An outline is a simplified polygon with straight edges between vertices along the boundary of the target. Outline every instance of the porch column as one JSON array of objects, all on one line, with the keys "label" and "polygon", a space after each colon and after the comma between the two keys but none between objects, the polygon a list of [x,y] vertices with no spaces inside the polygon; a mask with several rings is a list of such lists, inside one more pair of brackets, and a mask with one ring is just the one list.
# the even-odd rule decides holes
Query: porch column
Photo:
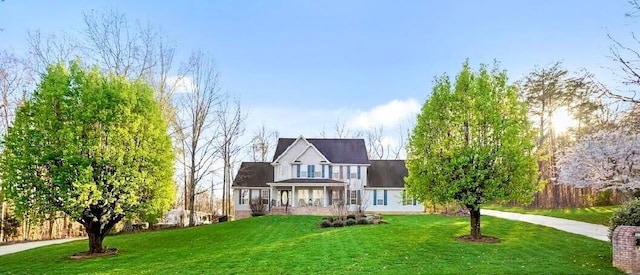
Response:
[{"label": "porch column", "polygon": [[327,207],[327,187],[325,184],[323,187],[323,205],[321,206],[326,207]]},{"label": "porch column", "polygon": [[274,199],[273,201],[273,198],[274,190],[273,186],[270,186],[269,197],[268,206],[269,204],[269,212],[274,205],[273,204]]},{"label": "porch column", "polygon": [[348,197],[349,195],[347,191],[348,189],[348,184],[344,186],[344,192],[345,196],[344,197],[344,203],[346,208],[348,209],[348,207],[346,207],[348,204],[349,197]]},{"label": "porch column", "polygon": [[295,186],[292,186],[291,202],[291,206],[294,207],[296,207],[296,195]]}]

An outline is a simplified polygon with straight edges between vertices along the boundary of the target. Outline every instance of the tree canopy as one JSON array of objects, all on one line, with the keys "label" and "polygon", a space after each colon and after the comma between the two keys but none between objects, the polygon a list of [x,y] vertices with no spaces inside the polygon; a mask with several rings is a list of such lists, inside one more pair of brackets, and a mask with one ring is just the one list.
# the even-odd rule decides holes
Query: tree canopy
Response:
[{"label": "tree canopy", "polygon": [[97,68],[85,69],[76,60],[67,67],[62,64],[50,66],[31,97],[18,108],[14,124],[9,129],[4,141],[4,149],[0,161],[0,177],[9,197],[13,199],[17,212],[34,211],[38,212],[63,211],[82,224],[89,235],[90,253],[102,252],[102,239],[114,225],[127,216],[151,220],[169,207],[174,198],[173,175],[174,156],[167,130],[167,123],[162,119],[160,110],[150,87],[140,82],[131,82],[119,76],[101,74]]},{"label": "tree canopy", "polygon": [[480,208],[482,204],[496,200],[527,201],[531,199],[536,187],[536,163],[534,153],[534,137],[524,104],[519,101],[515,86],[508,84],[505,71],[500,71],[496,65],[491,71],[483,64],[477,72],[473,72],[466,61],[452,86],[447,75],[436,78],[431,97],[427,99],[423,106],[409,140],[407,166],[409,174],[406,180],[409,190],[414,196],[440,203],[457,201],[469,209],[471,216],[471,233],[473,239],[480,238]]},{"label": "tree canopy", "polygon": [[627,130],[620,129],[612,131],[605,130],[584,136],[578,143],[567,149],[559,159],[558,164],[560,170],[558,179],[560,183],[570,184],[579,187],[591,187],[602,190],[611,189],[634,190],[640,189],[640,150],[640,134]]}]

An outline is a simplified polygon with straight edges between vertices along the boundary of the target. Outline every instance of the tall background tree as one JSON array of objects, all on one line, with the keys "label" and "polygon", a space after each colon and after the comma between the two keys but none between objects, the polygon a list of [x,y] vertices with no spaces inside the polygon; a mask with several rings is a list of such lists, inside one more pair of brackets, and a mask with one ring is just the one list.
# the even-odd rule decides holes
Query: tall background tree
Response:
[{"label": "tall background tree", "polygon": [[31,98],[19,107],[14,123],[9,129],[0,161],[0,177],[8,195],[14,202],[17,212],[37,211],[45,213],[52,210],[63,211],[84,226],[89,237],[89,253],[103,253],[102,242],[107,232],[117,223],[126,217],[140,219],[153,222],[170,206],[174,198],[173,173],[173,155],[170,138],[167,134],[167,123],[162,119],[161,112],[150,87],[138,81],[130,82],[122,77],[102,75],[97,69],[86,70],[77,62],[72,62],[68,68],[63,65],[50,66]]},{"label": "tall background tree", "polygon": [[456,201],[465,206],[470,214],[470,230],[472,239],[480,239],[480,209],[483,204],[492,201],[529,201],[536,188],[536,160],[534,154],[535,143],[525,104],[519,101],[516,88],[507,82],[506,72],[499,70],[496,65],[491,71],[483,64],[477,72],[473,72],[466,61],[453,86],[446,75],[436,79],[431,96],[423,106],[409,140],[407,164],[409,174],[406,179],[409,193],[415,197],[440,203]]},{"label": "tall background tree", "polygon": [[[0,109],[0,134],[3,138],[7,130],[14,120],[15,111],[20,102],[26,95],[31,81],[23,60],[11,52],[5,51],[0,51],[0,97],[1,102]],[[8,207],[1,184],[0,185],[0,242],[4,242],[5,220],[8,217],[7,212]]]},{"label": "tall background tree", "polygon": [[240,101],[232,98],[227,95],[219,104],[216,111],[217,123],[218,121],[219,136],[217,140],[217,150],[223,163],[223,208],[222,206],[223,215],[230,215],[232,213],[232,203],[231,184],[233,180],[232,172],[239,153],[243,150],[243,144],[239,144],[239,138],[245,133],[245,125],[246,115],[241,108]]},{"label": "tall background tree", "polygon": [[249,146],[247,149],[247,152],[251,160],[255,162],[267,162],[274,152],[278,141],[279,136],[279,132],[275,130],[270,129],[263,123],[255,129],[254,129]]},{"label": "tall background tree", "polygon": [[184,190],[184,209],[189,209],[189,226],[195,226],[196,197],[200,191],[198,189],[206,178],[214,172],[215,168],[214,164],[218,153],[218,148],[215,143],[218,136],[216,109],[221,99],[218,77],[218,73],[212,58],[203,52],[194,52],[184,67],[183,77],[192,81],[192,85],[176,98],[179,108],[179,114],[176,120],[177,139],[180,144],[180,156],[179,161],[182,167]]}]

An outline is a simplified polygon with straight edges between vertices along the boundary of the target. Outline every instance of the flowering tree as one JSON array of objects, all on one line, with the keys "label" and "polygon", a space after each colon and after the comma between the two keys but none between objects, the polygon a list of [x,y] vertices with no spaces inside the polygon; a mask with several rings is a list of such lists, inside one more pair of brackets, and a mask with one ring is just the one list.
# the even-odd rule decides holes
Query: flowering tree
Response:
[{"label": "flowering tree", "polygon": [[567,149],[558,161],[559,173],[558,182],[574,185],[578,187],[593,187],[601,190],[612,189],[640,189],[640,134],[633,133],[623,130],[615,130],[613,131],[601,131],[585,136],[575,145]]}]

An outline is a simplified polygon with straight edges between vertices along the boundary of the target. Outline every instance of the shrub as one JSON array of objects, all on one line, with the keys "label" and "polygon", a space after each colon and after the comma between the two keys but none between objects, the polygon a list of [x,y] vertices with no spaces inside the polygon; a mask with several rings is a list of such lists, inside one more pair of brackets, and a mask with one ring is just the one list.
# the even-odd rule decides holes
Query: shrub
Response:
[{"label": "shrub", "polygon": [[612,216],[610,220],[609,233],[609,237],[611,240],[613,232],[617,226],[625,225],[628,226],[640,226],[640,199],[634,199],[617,209]]},{"label": "shrub", "polygon": [[341,220],[337,220],[335,221],[334,221],[332,225],[334,226],[332,227],[342,227],[344,226],[344,222]]},{"label": "shrub", "polygon": [[5,236],[6,237],[13,237],[17,236],[18,230],[19,225],[20,227],[20,222],[17,218],[17,217],[8,215],[7,217],[6,215],[4,222],[0,221],[0,228],[3,228]]},{"label": "shrub", "polygon": [[347,226],[351,226],[356,224],[356,220],[351,218],[349,218],[348,220],[347,218],[346,224]]},{"label": "shrub", "polygon": [[356,219],[356,215],[354,214],[349,214],[345,217],[347,217],[347,219],[354,219],[355,220]]},{"label": "shrub", "polygon": [[266,214],[263,212],[254,212],[256,213],[251,213],[251,216],[254,217],[264,216]]},{"label": "shrub", "polygon": [[263,202],[262,198],[257,198],[250,200],[250,207],[252,214],[255,213],[264,213],[266,209],[266,206]]},{"label": "shrub", "polygon": [[368,219],[363,217],[364,218],[359,218],[357,221],[356,220],[357,224],[364,225],[368,225],[369,223]]},{"label": "shrub", "polygon": [[319,225],[320,228],[325,228],[330,227],[334,224],[328,220],[324,219],[324,221],[323,219]]},{"label": "shrub", "polygon": [[334,221],[333,217],[327,216],[323,217],[323,220],[326,220],[332,223]]}]

